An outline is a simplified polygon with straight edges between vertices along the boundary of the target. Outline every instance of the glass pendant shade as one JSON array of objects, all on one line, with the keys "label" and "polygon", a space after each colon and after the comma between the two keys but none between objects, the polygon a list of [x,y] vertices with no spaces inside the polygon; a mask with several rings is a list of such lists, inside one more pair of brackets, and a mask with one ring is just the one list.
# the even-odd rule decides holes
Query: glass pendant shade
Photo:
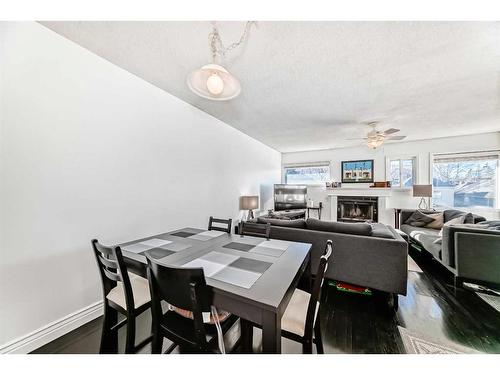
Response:
[{"label": "glass pendant shade", "polygon": [[208,64],[191,73],[187,78],[187,84],[191,91],[192,91],[199,96],[207,99],[219,101],[231,100],[239,95],[241,91],[241,86],[238,80],[223,67],[216,64]]},{"label": "glass pendant shade", "polygon": [[384,138],[382,137],[371,137],[373,138],[368,138],[367,142],[367,146],[372,149],[375,149],[383,144],[384,140]]}]

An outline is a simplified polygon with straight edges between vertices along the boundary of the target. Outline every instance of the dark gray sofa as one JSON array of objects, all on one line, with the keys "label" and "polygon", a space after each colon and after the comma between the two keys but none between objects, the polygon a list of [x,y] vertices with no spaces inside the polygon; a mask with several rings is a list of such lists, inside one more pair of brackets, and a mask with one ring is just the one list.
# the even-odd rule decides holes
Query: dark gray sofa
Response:
[{"label": "dark gray sofa", "polygon": [[[439,234],[439,230],[422,227],[416,227],[405,223],[415,210],[402,210],[400,220],[402,224],[400,229],[408,235],[412,244],[417,248],[425,250],[444,266],[453,273],[457,284],[465,280],[469,280],[489,284],[500,285],[500,230],[493,230],[489,229],[485,218],[474,214],[468,223],[443,226],[442,238]],[[466,212],[456,210],[444,210],[444,223],[460,215]],[[426,213],[436,213],[436,211],[422,211]]]},{"label": "dark gray sofa", "polygon": [[383,224],[377,223],[371,225],[366,223],[342,223],[321,221],[314,219],[288,221],[284,220],[263,219],[259,218],[259,222],[271,222],[271,238],[277,239],[311,243],[311,271],[314,275],[327,240],[332,240],[334,249],[326,275],[328,279],[345,282],[385,292],[406,295],[407,285],[407,257],[408,251],[407,242],[392,228]]}]

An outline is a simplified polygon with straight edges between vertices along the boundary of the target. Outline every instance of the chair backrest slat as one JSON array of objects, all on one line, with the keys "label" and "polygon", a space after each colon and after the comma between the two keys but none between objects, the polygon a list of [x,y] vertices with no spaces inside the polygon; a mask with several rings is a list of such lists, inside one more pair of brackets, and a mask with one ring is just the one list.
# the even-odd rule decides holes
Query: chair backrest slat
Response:
[{"label": "chair backrest slat", "polygon": [[270,238],[271,227],[271,223],[262,224],[245,221],[241,221],[239,225],[239,234],[242,236],[246,235],[265,238],[268,239]]},{"label": "chair backrest slat", "polygon": [[94,238],[91,242],[92,246],[99,270],[101,278],[104,301],[106,297],[113,288],[117,286],[117,282],[123,282],[127,311],[131,311],[135,308],[132,289],[126,266],[119,246],[111,247],[105,246],[101,244]]},{"label": "chair backrest slat", "polygon": [[188,310],[193,310],[192,291],[191,283],[196,286],[204,296],[197,296],[201,307],[206,312],[210,311],[211,299],[202,268],[195,268],[173,267],[163,265],[159,263],[148,254],[146,253],[146,257],[148,261],[148,267],[152,272],[153,280],[156,284],[155,287],[158,293],[158,297],[177,307]]},{"label": "chair backrest slat", "polygon": [[[230,234],[231,233],[232,219],[220,219],[210,216],[209,221],[208,230],[214,230],[226,232]],[[224,224],[226,225],[223,227],[213,225],[213,223],[217,223]]]},{"label": "chair backrest slat", "polygon": [[122,280],[121,276],[117,273],[112,272],[107,269],[103,267],[102,270],[105,275],[111,280],[118,282],[118,281],[122,281]]},{"label": "chair backrest slat", "polygon": [[103,265],[109,269],[109,268],[114,269],[118,269],[118,265],[116,261],[112,259],[106,258],[99,254],[98,257],[99,262]]}]

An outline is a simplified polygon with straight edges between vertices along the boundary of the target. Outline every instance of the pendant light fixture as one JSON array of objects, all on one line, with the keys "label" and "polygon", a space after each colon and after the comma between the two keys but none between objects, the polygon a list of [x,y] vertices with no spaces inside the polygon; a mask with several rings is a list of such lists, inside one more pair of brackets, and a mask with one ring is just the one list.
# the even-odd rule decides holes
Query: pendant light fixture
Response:
[{"label": "pendant light fixture", "polygon": [[253,22],[249,21],[246,24],[245,29],[239,41],[227,47],[224,47],[215,21],[212,24],[212,30],[209,35],[210,46],[212,54],[212,63],[205,65],[189,74],[187,78],[187,84],[191,91],[199,96],[210,100],[221,101],[231,100],[239,95],[241,91],[241,85],[237,78],[221,65],[217,64],[217,59],[221,59],[230,51],[237,47],[245,41],[248,35],[249,30]]}]

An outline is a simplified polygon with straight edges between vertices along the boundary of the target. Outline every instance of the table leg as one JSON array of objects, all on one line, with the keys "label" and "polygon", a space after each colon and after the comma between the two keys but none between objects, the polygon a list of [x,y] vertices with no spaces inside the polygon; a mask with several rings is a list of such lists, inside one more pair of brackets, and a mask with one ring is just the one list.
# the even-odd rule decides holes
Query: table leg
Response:
[{"label": "table leg", "polygon": [[281,320],[277,313],[272,312],[268,311],[263,311],[262,338],[262,352],[265,354],[281,354]]}]

